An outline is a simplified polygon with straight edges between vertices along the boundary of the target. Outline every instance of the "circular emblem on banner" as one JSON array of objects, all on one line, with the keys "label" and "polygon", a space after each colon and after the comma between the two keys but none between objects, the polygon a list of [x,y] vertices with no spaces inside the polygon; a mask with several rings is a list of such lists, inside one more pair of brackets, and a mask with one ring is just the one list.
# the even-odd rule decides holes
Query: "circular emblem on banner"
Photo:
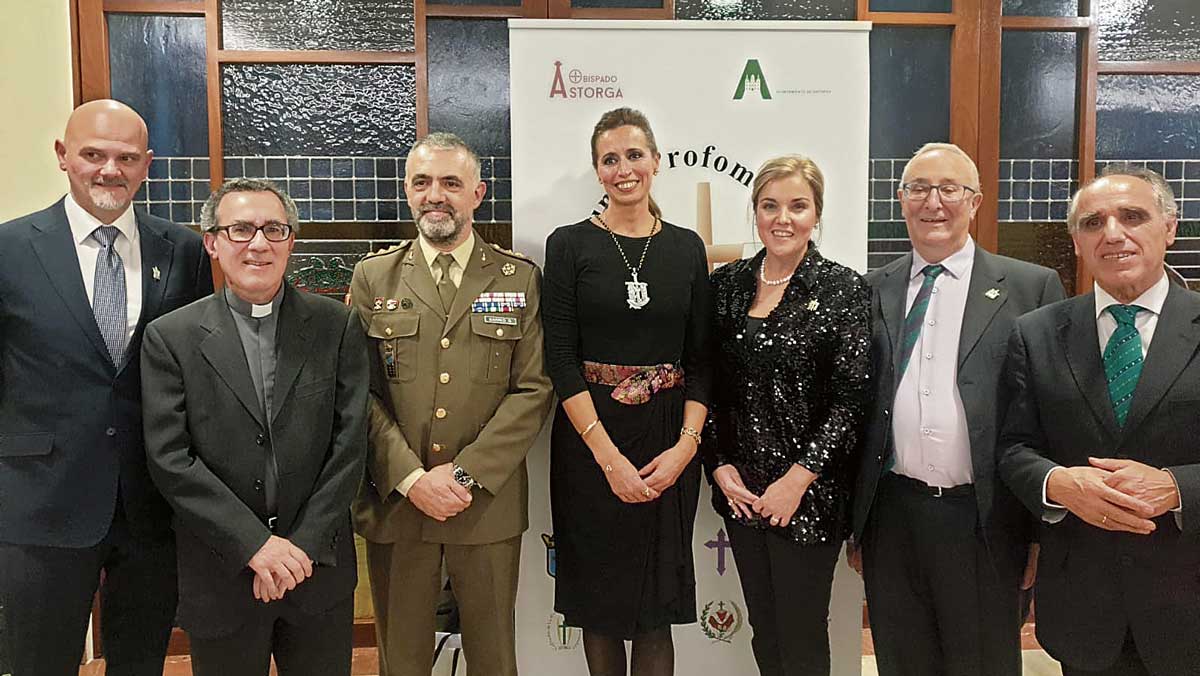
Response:
[{"label": "circular emblem on banner", "polygon": [[547,633],[549,644],[553,649],[560,651],[574,650],[578,645],[582,637],[581,629],[565,625],[565,619],[560,613],[552,613],[547,623]]},{"label": "circular emblem on banner", "polygon": [[702,610],[700,621],[700,627],[703,632],[710,640],[730,643],[732,638],[741,628],[743,624],[742,610],[732,601],[713,600],[707,603]]}]

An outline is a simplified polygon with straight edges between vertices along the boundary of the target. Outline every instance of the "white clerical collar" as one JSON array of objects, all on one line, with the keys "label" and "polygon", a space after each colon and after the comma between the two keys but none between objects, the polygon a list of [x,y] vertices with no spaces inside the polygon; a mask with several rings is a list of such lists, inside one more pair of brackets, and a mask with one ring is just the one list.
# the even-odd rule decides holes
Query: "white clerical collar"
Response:
[{"label": "white clerical collar", "polygon": [[270,316],[281,303],[285,285],[281,284],[278,291],[269,303],[261,304],[250,303],[239,296],[227,285],[225,289],[225,296],[230,308],[239,314],[257,319]]},{"label": "white clerical collar", "polygon": [[[472,230],[465,241],[453,250],[449,252],[461,270],[465,271],[471,255],[475,241],[475,236]],[[427,264],[432,271],[433,262],[440,253],[447,253],[438,249],[425,239],[423,235],[418,236],[418,242]]]},{"label": "white clerical collar", "polygon": [[[77,202],[69,191],[64,198],[64,207],[73,238],[77,245],[82,245],[98,227],[107,225],[85,210]],[[111,225],[132,242],[137,240],[136,235],[136,221],[134,211],[131,204],[126,209]]]},{"label": "white clerical collar", "polygon": [[[1160,315],[1170,288],[1170,282],[1165,271],[1157,282],[1144,292],[1129,305],[1135,305],[1151,312],[1156,316]],[[1095,304],[1095,311],[1097,319],[1110,306],[1123,304],[1101,287],[1098,282],[1094,282]]]}]

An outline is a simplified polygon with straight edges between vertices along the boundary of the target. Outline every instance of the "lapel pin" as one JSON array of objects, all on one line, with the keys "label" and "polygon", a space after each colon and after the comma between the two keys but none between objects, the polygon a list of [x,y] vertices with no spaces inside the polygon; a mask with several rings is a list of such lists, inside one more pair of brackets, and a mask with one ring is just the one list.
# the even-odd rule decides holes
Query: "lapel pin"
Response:
[{"label": "lapel pin", "polygon": [[390,298],[386,300],[386,311],[392,311],[396,310],[398,304],[396,299]]},{"label": "lapel pin", "polygon": [[987,291],[984,294],[988,299],[993,300],[997,299],[999,297],[1000,293],[999,289],[995,288],[992,288]]},{"label": "lapel pin", "polygon": [[401,301],[401,307],[406,310],[413,308],[413,302],[408,298],[403,298]]},{"label": "lapel pin", "polygon": [[816,299],[812,299],[806,306],[808,311],[815,311],[819,308],[819,303]]},{"label": "lapel pin", "polygon": [[501,271],[504,276],[511,276],[515,274],[516,268],[514,264],[510,263],[506,263],[502,266]]},{"label": "lapel pin", "polygon": [[161,270],[156,266],[152,266],[152,273],[153,279],[157,281],[161,279]]},{"label": "lapel pin", "polygon": [[373,303],[373,310],[378,311],[383,310],[385,298],[381,297],[375,297]]}]

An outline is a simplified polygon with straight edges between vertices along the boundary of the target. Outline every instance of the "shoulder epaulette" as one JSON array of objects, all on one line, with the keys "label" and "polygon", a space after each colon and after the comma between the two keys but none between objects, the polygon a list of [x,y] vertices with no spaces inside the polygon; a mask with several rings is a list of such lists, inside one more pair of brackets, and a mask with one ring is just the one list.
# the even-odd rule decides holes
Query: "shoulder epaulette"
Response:
[{"label": "shoulder epaulette", "polygon": [[528,262],[534,262],[528,256],[502,247],[492,242],[492,248],[498,252],[517,259]]},{"label": "shoulder epaulette", "polygon": [[407,249],[415,240],[404,240],[399,243],[383,249],[366,254],[361,260],[400,252]]}]

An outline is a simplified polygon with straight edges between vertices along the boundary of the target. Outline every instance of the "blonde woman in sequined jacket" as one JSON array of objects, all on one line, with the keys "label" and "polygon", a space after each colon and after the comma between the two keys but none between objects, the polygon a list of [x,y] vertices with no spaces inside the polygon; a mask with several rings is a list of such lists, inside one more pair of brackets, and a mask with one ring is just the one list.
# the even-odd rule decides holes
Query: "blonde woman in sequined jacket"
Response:
[{"label": "blonde woman in sequined jacket", "polygon": [[859,274],[821,255],[812,239],[822,213],[824,180],[819,168],[807,157],[785,156],[767,161],[757,172],[751,197],[758,236],[765,246],[756,256],[721,267],[712,274],[715,314],[713,340],[719,346],[713,403],[701,450],[713,485],[713,507],[725,519],[748,609],[754,655],[762,676],[829,675],[830,663],[827,618],[834,569],[846,529],[852,457],[868,401],[870,323],[868,286]]}]

